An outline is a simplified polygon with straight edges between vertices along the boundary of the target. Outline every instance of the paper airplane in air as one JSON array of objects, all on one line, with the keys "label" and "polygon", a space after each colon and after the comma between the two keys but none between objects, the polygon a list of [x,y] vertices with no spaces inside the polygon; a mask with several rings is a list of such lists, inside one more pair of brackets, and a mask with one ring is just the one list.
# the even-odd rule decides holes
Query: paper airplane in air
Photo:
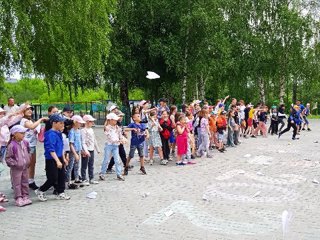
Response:
[{"label": "paper airplane in air", "polygon": [[160,76],[154,72],[148,71],[147,70],[147,74],[146,78],[151,79],[156,79],[160,78]]}]

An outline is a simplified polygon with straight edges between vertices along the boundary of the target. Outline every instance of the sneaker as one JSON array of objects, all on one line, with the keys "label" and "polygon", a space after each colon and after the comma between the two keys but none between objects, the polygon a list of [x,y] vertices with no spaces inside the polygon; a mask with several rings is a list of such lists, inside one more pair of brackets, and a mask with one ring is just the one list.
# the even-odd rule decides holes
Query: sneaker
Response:
[{"label": "sneaker", "polygon": [[68,184],[68,188],[74,190],[74,189],[78,189],[79,187],[79,185],[73,183],[69,183],[71,184]]},{"label": "sneaker", "polygon": [[81,180],[77,179],[73,182],[77,184],[82,184],[84,182]]},{"label": "sneaker", "polygon": [[99,182],[93,179],[91,179],[90,181],[89,179],[89,184],[99,184]]},{"label": "sneaker", "polygon": [[117,179],[121,181],[125,181],[125,178],[121,175],[117,175]]},{"label": "sneaker", "polygon": [[105,180],[105,175],[103,174],[99,174],[99,179],[103,181]]},{"label": "sneaker", "polygon": [[127,176],[128,174],[129,168],[127,167],[125,167],[124,171],[124,175]]},{"label": "sneaker", "polygon": [[154,160],[152,159],[150,159],[149,162],[150,165],[153,165]]},{"label": "sneaker", "polygon": [[182,166],[187,165],[183,162],[178,162],[177,161],[176,166]]},{"label": "sneaker", "polygon": [[256,136],[255,135],[251,135],[251,138],[256,138]]},{"label": "sneaker", "polygon": [[173,161],[172,155],[171,157],[170,155],[168,160],[170,161]]},{"label": "sneaker", "polygon": [[56,194],[56,199],[59,200],[70,200],[70,196],[63,192],[64,193],[61,193],[57,195]]},{"label": "sneaker", "polygon": [[89,186],[90,184],[88,180],[85,180],[81,183],[85,186]]},{"label": "sneaker", "polygon": [[143,175],[146,175],[147,174],[145,170],[145,167],[141,167],[140,170]]},{"label": "sneaker", "polygon": [[112,169],[108,169],[106,172],[106,174],[112,174],[116,172]]},{"label": "sneaker", "polygon": [[34,191],[36,192],[35,193],[40,201],[45,202],[43,201],[47,201],[47,198],[44,192],[43,192],[38,189]]},{"label": "sneaker", "polygon": [[310,127],[309,129],[308,127],[307,131],[311,131]]},{"label": "sneaker", "polygon": [[160,165],[167,165],[168,161],[169,160],[161,160]]},{"label": "sneaker", "polygon": [[24,198],[18,197],[20,198],[16,199],[15,204],[16,206],[21,207],[25,206],[26,205],[23,199]]},{"label": "sneaker", "polygon": [[191,155],[191,159],[195,159],[195,156],[193,155]]},{"label": "sneaker", "polygon": [[35,183],[34,181],[33,183],[31,183],[29,184],[29,188],[33,190],[37,190],[39,188]]},{"label": "sneaker", "polygon": [[33,203],[32,202],[29,198],[30,197],[25,197],[27,196],[23,197],[23,202],[24,200],[25,205],[29,205]]},{"label": "sneaker", "polygon": [[302,131],[305,131],[305,128],[302,128]]},{"label": "sneaker", "polygon": [[206,157],[208,158],[212,158],[212,155],[209,154],[208,153]]}]

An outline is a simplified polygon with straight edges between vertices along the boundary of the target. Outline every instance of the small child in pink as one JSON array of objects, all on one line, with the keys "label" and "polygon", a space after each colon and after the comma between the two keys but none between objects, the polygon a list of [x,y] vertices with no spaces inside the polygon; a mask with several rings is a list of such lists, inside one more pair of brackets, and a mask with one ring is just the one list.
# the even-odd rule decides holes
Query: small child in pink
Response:
[{"label": "small child in pink", "polygon": [[16,201],[16,206],[20,207],[31,204],[33,202],[29,198],[28,168],[30,161],[29,143],[24,139],[25,133],[27,129],[20,125],[16,125],[10,129],[10,132],[12,137],[7,147],[6,162],[9,167],[10,167],[11,179]]},{"label": "small child in pink", "polygon": [[183,114],[181,115],[180,115],[177,123],[176,124],[176,128],[177,134],[176,138],[177,152],[177,160],[176,164],[177,166],[187,164],[182,161],[182,156],[187,154],[188,144],[188,137],[189,129],[186,122],[186,118],[184,114]]}]

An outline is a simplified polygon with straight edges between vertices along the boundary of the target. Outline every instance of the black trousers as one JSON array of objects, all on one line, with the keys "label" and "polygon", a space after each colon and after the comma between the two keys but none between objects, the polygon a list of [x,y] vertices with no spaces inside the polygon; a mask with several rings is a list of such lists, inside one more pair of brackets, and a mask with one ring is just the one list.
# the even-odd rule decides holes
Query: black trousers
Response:
[{"label": "black trousers", "polygon": [[169,143],[169,139],[166,139],[160,134],[162,144],[162,148],[163,152],[164,160],[169,160],[170,150]]},{"label": "black trousers", "polygon": [[83,180],[87,180],[86,173],[88,167],[89,179],[90,180],[92,180],[94,177],[94,151],[89,151],[90,155],[89,157],[81,157],[81,179]]},{"label": "black trousers", "polygon": [[58,169],[57,165],[55,160],[51,159],[46,159],[45,162],[45,167],[47,179],[45,183],[38,189],[43,192],[47,191],[50,187],[54,186],[54,188],[57,192],[59,194],[64,192],[65,190],[65,168],[64,163],[62,158],[58,158],[62,164],[63,165],[61,169]]},{"label": "black trousers", "polygon": [[278,126],[281,124],[279,131],[280,133],[285,125],[284,118],[279,117],[278,122]]},{"label": "black trousers", "polygon": [[[122,143],[121,145],[120,143],[119,148],[119,155],[123,163],[124,167],[126,166],[126,161],[127,161],[125,149]],[[111,170],[115,163],[114,160],[113,156],[110,160],[107,170]]]},{"label": "black trousers", "polygon": [[284,133],[289,131],[291,128],[292,127],[294,131],[293,132],[293,137],[291,138],[295,138],[297,133],[297,127],[295,123],[292,123],[289,119],[288,121],[287,128],[280,132],[280,135],[284,134]]},{"label": "black trousers", "polygon": [[271,127],[270,125],[271,129],[271,134],[277,134],[278,130],[278,121],[275,120],[271,120]]}]

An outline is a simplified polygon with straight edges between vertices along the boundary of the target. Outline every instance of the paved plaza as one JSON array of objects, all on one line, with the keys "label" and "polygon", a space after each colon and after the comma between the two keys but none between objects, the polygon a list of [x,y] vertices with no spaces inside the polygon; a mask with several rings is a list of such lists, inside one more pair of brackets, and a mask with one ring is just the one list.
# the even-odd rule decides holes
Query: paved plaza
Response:
[{"label": "paved plaza", "polygon": [[[0,214],[0,240],[18,239],[22,240],[51,239],[114,239],[118,240],[137,239],[195,240],[199,239],[218,240],[251,240],[255,239],[278,240],[303,240],[320,239],[320,187],[317,183],[320,179],[320,132],[319,119],[312,122],[312,132],[301,132],[300,140],[291,141],[291,131],[280,138],[273,136],[244,139],[240,147],[227,149],[226,153],[213,152],[213,159],[197,158],[197,164],[177,167],[173,161],[167,166],[161,166],[158,161],[152,166],[146,165],[147,176],[139,174],[139,164],[136,156],[133,162],[134,168],[129,174],[124,182],[117,181],[115,174],[107,175],[106,181],[76,190],[67,190],[72,199],[68,201],[55,200],[52,191],[48,191],[48,201],[43,203],[38,201],[34,193],[30,193],[34,204],[22,208],[14,207],[8,170],[0,177],[0,190],[7,194],[11,202],[2,205],[8,208],[6,212]],[[38,185],[45,181],[43,146],[39,143],[36,181]],[[101,127],[96,127],[95,131],[102,150],[105,138]],[[103,154],[96,155],[95,171],[97,178]],[[94,190],[97,194],[96,199],[90,199],[85,196]]]}]

